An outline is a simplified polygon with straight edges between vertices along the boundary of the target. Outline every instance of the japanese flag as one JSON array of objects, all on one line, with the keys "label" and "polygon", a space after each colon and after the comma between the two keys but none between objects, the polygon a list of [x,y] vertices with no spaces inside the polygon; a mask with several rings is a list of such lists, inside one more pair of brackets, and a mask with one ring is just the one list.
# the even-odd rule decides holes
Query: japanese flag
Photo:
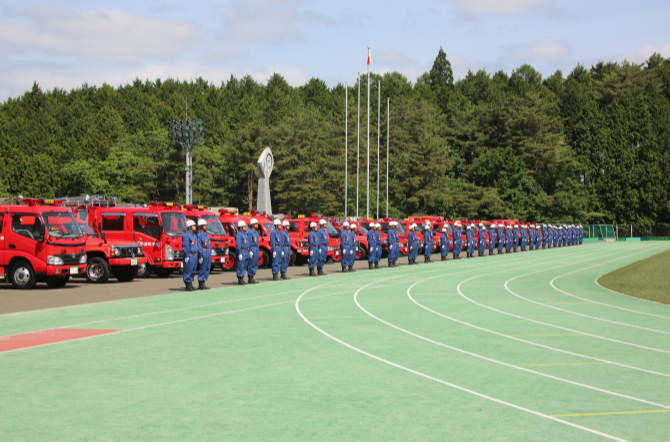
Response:
[{"label": "japanese flag", "polygon": [[369,47],[368,48],[368,54],[367,65],[370,65],[371,63],[371,51]]}]

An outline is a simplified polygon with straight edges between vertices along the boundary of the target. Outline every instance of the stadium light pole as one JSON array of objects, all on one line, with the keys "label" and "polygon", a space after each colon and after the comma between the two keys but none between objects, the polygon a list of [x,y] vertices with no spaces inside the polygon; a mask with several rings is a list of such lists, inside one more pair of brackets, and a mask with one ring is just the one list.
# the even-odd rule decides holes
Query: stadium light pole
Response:
[{"label": "stadium light pole", "polygon": [[186,191],[185,204],[192,204],[192,147],[197,144],[202,144],[205,136],[203,119],[187,119],[167,120],[167,126],[168,136],[173,144],[177,144],[181,146],[186,153],[185,182]]},{"label": "stadium light pole", "polygon": [[369,207],[370,203],[369,192],[369,188],[370,158],[369,153],[370,155],[370,105],[370,64],[371,60],[370,53],[370,47],[368,47],[367,75],[367,138],[367,171],[366,178],[367,182],[366,205],[366,219],[369,219]]},{"label": "stadium light pole", "polygon": [[345,82],[345,208],[344,213],[345,219],[347,218],[348,198],[348,84],[349,83]]},{"label": "stadium light pole", "polygon": [[387,165],[386,176],[386,216],[388,219],[389,213],[388,215],[388,210],[389,202],[388,204],[389,184],[389,138],[390,116],[390,97],[387,97],[387,154],[386,161]]},{"label": "stadium light pole", "polygon": [[380,101],[381,99],[380,80],[378,80],[378,154],[377,163],[378,167],[377,176],[377,219],[379,219],[379,203],[380,181],[380,116],[381,118],[380,111]]},{"label": "stadium light pole", "polygon": [[358,87],[358,102],[357,125],[357,165],[356,188],[356,217],[359,218],[359,176],[360,144],[360,70],[358,73],[358,81],[357,79]]}]

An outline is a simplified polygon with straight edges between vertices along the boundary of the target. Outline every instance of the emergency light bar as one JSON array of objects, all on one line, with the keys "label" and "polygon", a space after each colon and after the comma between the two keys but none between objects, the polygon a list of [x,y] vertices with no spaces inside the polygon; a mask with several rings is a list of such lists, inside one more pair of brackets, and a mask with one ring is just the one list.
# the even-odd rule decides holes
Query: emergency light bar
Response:
[{"label": "emergency light bar", "polygon": [[175,204],[178,208],[178,204],[177,203],[167,202],[151,202],[149,205],[149,207],[164,207],[171,208],[175,207]]},{"label": "emergency light bar", "polygon": [[237,209],[221,208],[223,209],[219,209],[218,212],[223,215],[236,215],[239,213]]},{"label": "emergency light bar", "polygon": [[21,198],[18,202],[29,206],[46,205],[55,206],[59,206],[63,205],[64,201],[63,199],[43,198]]},{"label": "emergency light bar", "polygon": [[185,205],[182,207],[186,210],[194,211],[199,210],[207,210],[208,208],[207,206],[203,205]]}]

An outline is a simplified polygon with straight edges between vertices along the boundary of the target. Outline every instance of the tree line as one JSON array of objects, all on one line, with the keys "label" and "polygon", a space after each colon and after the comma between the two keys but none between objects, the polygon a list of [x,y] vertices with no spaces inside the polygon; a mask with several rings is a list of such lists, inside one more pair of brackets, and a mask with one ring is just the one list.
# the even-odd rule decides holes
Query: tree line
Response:
[{"label": "tree line", "polygon": [[[323,80],[312,78],[304,86],[292,87],[277,73],[263,85],[249,76],[231,78],[218,86],[201,78],[194,81],[162,80],[134,82],[117,88],[107,85],[42,91],[37,83],[22,96],[6,100],[0,108],[0,196],[69,196],[98,193],[118,197],[121,202],[184,201],[184,152],[167,138],[167,119],[202,118],[205,123],[205,143],[194,147],[193,201],[213,206],[255,207],[257,178],[256,161],[265,146],[272,147],[276,163],[270,182],[275,212],[345,214],[345,106],[347,111],[348,215],[356,214],[356,171],[360,170],[359,214],[366,215],[367,153],[370,149],[370,215],[376,217],[378,153],[379,141],[380,215],[386,214],[387,142],[388,146],[389,215],[397,217],[423,213],[477,219],[514,218],[556,222],[657,224],[670,222],[670,60],[656,53],[643,64],[603,62],[589,68],[579,65],[565,77],[560,69],[546,79],[531,66],[524,64],[510,74],[478,70],[455,82],[447,54],[440,48],[432,69],[413,83],[399,73],[371,74],[370,146],[367,142],[367,77],[360,80],[360,121],[357,117],[359,84],[348,85],[348,108],[345,104],[347,88],[342,84],[329,88]],[[390,98],[390,116],[385,104]]]}]

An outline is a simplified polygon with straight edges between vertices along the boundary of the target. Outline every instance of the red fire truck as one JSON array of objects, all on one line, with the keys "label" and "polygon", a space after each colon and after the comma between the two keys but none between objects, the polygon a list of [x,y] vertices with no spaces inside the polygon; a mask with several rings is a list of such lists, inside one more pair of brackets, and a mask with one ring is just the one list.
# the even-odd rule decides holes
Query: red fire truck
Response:
[{"label": "red fire truck", "polygon": [[32,289],[38,281],[45,281],[49,287],[64,287],[72,276],[86,272],[85,237],[73,215],[62,206],[62,200],[35,198],[20,198],[21,205],[0,206],[0,280],[7,280],[17,289]]},{"label": "red fire truck", "polygon": [[201,218],[207,222],[207,232],[210,237],[212,249],[211,264],[212,262],[212,269],[221,264],[229,252],[228,246],[229,240],[227,233],[219,219],[214,212],[208,210],[208,207],[203,205],[184,205],[183,208],[186,218],[198,222]]},{"label": "red fire truck", "polygon": [[[308,218],[303,215],[299,215],[297,219],[289,219],[289,234],[292,239],[292,254],[290,263],[293,264],[301,265],[307,262],[309,258],[309,253],[308,238],[310,231],[309,226],[311,222],[318,222],[325,217],[319,214],[311,214]],[[328,248],[328,258],[335,260],[341,260],[340,241],[340,233],[329,220],[326,220],[326,230],[330,238]]]},{"label": "red fire truck", "polygon": [[183,269],[182,243],[182,237],[186,230],[186,217],[177,204],[168,202],[151,202],[148,207],[129,207],[121,205],[114,207],[90,207],[88,224],[95,227],[98,232],[104,233],[106,237],[112,240],[131,241],[138,243],[147,259],[147,265],[142,273],[138,273],[138,277],[148,277],[152,271],[159,277],[166,278],[170,276],[174,270]]}]

